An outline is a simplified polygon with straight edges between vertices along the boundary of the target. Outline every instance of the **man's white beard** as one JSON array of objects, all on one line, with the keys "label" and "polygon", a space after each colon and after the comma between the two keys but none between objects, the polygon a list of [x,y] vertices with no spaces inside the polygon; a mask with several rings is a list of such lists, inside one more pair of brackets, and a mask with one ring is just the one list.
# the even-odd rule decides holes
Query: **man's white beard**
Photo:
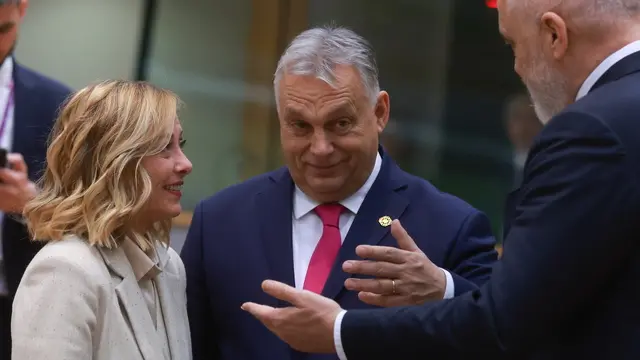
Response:
[{"label": "man's white beard", "polygon": [[567,90],[566,83],[562,74],[543,63],[543,60],[539,60],[535,70],[535,81],[529,81],[525,83],[531,98],[537,117],[544,125],[554,116],[561,112],[568,105]]}]

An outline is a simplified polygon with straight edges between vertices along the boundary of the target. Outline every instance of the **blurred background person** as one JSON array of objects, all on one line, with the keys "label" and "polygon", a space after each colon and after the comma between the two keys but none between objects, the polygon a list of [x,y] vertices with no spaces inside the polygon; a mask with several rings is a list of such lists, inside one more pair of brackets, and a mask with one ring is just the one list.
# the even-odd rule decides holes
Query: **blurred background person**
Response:
[{"label": "blurred background person", "polygon": [[0,147],[12,153],[8,156],[8,167],[0,170],[0,359],[10,359],[10,331],[11,303],[19,282],[27,265],[41,246],[36,243],[29,242],[27,230],[19,216],[23,209],[25,203],[35,195],[36,191],[34,183],[44,163],[47,137],[60,105],[69,94],[70,88],[29,69],[17,62],[13,54],[21,24],[28,6],[28,0],[0,0]]},{"label": "blurred background person", "polygon": [[181,149],[184,143],[180,122],[177,117],[177,97],[170,92],[142,82],[106,81],[86,88],[76,93],[65,106],[55,124],[47,154],[47,164],[38,195],[25,206],[24,215],[33,239],[41,239],[47,243],[29,265],[16,292],[12,322],[13,359],[87,360],[140,359],[191,359],[191,349],[186,308],[184,267],[177,253],[168,246],[171,219],[181,213],[181,185],[193,167]]},{"label": "blurred background person", "polygon": [[530,98],[527,94],[516,94],[506,102],[504,118],[506,132],[512,146],[513,183],[513,187],[519,186],[522,178],[522,172],[530,149],[536,136],[542,130],[543,126],[536,114],[532,104]]}]

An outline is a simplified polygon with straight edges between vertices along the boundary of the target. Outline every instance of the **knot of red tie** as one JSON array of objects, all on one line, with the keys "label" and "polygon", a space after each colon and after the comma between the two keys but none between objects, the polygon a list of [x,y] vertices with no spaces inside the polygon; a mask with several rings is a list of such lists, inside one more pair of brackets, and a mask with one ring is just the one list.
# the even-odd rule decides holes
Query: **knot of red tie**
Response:
[{"label": "knot of red tie", "polygon": [[316,214],[319,216],[325,226],[330,226],[334,227],[339,228],[339,220],[340,216],[344,209],[343,205],[336,203],[330,203],[328,204],[324,204],[318,205],[315,209]]}]

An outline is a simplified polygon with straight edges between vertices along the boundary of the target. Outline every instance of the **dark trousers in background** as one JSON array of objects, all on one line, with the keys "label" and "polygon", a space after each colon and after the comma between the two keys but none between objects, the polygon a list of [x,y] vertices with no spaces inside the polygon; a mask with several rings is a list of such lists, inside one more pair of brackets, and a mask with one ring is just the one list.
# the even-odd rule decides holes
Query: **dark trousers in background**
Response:
[{"label": "dark trousers in background", "polygon": [[11,360],[11,340],[10,325],[11,311],[12,305],[10,300],[8,297],[0,296],[0,360]]}]

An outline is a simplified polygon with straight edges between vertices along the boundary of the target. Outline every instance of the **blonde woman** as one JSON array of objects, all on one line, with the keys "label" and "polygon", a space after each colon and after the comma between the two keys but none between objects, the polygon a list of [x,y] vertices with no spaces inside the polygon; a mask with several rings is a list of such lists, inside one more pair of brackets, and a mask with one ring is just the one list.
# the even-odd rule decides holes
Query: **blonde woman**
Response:
[{"label": "blonde woman", "polygon": [[13,359],[81,360],[187,360],[191,358],[190,338],[186,310],[184,267],[178,255],[168,246],[170,221],[181,212],[181,184],[193,167],[181,149],[184,142],[176,111],[178,100],[172,93],[142,82],[108,81],[81,89],[67,102],[55,124],[47,154],[47,165],[38,196],[25,207],[24,216],[33,238],[48,242],[28,266],[15,296],[12,321]]}]

